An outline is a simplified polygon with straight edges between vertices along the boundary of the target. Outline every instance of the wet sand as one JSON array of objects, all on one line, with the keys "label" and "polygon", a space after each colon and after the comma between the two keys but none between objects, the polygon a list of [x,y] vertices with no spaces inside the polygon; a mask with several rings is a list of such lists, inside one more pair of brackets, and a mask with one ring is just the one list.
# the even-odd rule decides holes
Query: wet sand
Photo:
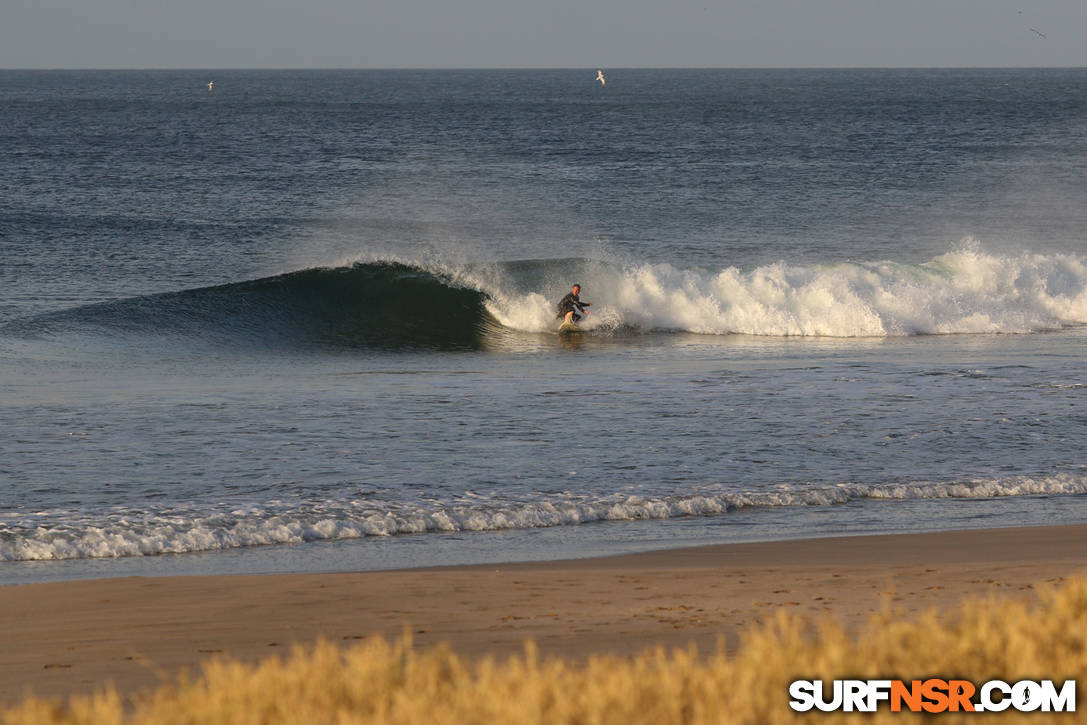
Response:
[{"label": "wet sand", "polygon": [[346,645],[374,636],[396,637],[409,632],[418,648],[448,641],[461,655],[503,655],[521,651],[524,639],[534,639],[543,655],[583,658],[596,653],[629,654],[657,645],[714,651],[720,642],[735,648],[743,631],[780,609],[812,617],[832,615],[851,628],[888,605],[908,616],[927,609],[952,607],[969,595],[1035,596],[1040,585],[1055,584],[1068,575],[1087,572],[1087,525],[821,539],[702,547],[570,561],[419,569],[382,572],[111,579],[0,587],[0,701],[15,701],[29,692],[48,697],[87,692],[113,682],[123,694],[158,685],[213,655],[230,655],[252,662],[322,638]]}]

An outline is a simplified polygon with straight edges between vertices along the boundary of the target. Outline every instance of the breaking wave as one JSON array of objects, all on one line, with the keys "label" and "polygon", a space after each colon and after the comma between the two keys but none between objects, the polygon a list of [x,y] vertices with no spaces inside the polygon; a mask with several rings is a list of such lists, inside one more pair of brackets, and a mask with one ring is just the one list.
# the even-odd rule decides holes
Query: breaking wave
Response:
[{"label": "breaking wave", "polygon": [[781,262],[748,270],[687,268],[666,264],[617,263],[579,259],[532,260],[451,266],[410,264],[397,261],[360,262],[335,268],[311,269],[250,281],[90,305],[9,323],[2,329],[9,333],[58,335],[74,329],[118,333],[186,335],[227,342],[252,341],[328,344],[351,347],[482,348],[490,336],[512,333],[552,333],[555,329],[555,303],[575,280],[583,285],[583,297],[595,303],[583,326],[602,333],[682,332],[715,335],[862,337],[987,333],[1031,333],[1087,324],[1087,260],[1072,254],[991,255],[972,242],[918,265],[886,261],[803,265]]}]

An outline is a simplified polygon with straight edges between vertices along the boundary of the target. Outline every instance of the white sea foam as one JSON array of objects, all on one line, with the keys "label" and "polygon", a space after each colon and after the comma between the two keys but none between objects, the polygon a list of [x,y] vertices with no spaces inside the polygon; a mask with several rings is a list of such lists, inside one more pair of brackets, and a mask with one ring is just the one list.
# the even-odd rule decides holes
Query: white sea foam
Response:
[{"label": "white sea foam", "polygon": [[602,521],[657,519],[720,514],[746,507],[826,506],[862,499],[903,499],[988,498],[1005,496],[1087,494],[1087,476],[1058,475],[1044,478],[1019,477],[944,483],[914,483],[871,485],[848,484],[805,490],[782,486],[772,491],[740,493],[704,491],[695,494],[652,498],[623,495],[592,497],[565,495],[542,500],[507,504],[477,502],[442,505],[398,504],[378,505],[371,501],[285,503],[276,501],[223,512],[172,511],[168,516],[120,509],[97,520],[67,518],[63,513],[5,514],[0,518],[0,561],[43,560],[138,556],[219,550],[255,546],[432,532],[485,531],[563,526]]},{"label": "white sea foam", "polygon": [[[919,265],[892,262],[823,264],[804,266],[781,262],[744,271],[734,267],[715,271],[678,268],[666,263],[595,268],[583,281],[586,298],[595,301],[588,327],[628,327],[710,334],[853,337],[967,333],[1028,333],[1087,323],[1087,260],[1068,254],[988,254],[976,243],[968,240],[955,250]],[[491,296],[487,309],[505,326],[524,331],[547,331],[554,327],[553,301],[542,290],[511,290],[489,278],[475,280],[475,285]],[[472,282],[472,275],[461,275],[463,281]]]}]

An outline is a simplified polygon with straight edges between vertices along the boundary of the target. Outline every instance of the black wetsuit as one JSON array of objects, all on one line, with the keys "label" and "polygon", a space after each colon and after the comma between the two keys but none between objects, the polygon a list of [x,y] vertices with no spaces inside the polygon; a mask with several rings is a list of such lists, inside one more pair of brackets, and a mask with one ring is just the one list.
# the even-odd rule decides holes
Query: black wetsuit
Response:
[{"label": "black wetsuit", "polygon": [[576,322],[582,318],[577,312],[585,312],[584,307],[589,303],[583,303],[579,300],[579,296],[571,292],[566,295],[558,304],[558,318],[562,320],[569,311],[576,311],[571,319]]}]

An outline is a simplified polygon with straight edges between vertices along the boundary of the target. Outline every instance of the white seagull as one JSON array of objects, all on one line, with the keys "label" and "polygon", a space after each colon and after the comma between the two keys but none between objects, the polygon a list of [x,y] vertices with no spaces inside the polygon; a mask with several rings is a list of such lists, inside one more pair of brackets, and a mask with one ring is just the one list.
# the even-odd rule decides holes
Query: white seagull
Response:
[{"label": "white seagull", "polygon": [[598,80],[602,86],[606,85],[606,81],[602,71],[603,70],[597,69],[597,76],[595,80]]},{"label": "white seagull", "polygon": [[207,84],[207,86],[209,91],[212,91],[214,83],[213,81],[212,81]]}]

